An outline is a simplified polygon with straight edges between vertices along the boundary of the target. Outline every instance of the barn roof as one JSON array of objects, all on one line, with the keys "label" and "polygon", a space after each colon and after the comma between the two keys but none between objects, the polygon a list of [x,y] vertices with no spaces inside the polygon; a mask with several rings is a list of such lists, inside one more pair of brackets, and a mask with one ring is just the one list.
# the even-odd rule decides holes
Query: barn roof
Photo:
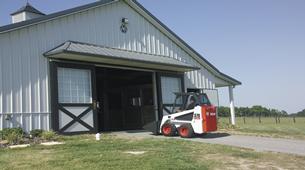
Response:
[{"label": "barn roof", "polygon": [[21,22],[11,24],[0,27],[0,33],[1,33],[17,29],[28,26],[36,24],[53,19],[59,17],[69,14],[74,13],[85,10],[95,7],[107,4],[118,0],[99,0],[99,1],[85,5],[73,8],[58,12],[42,16],[42,17],[35,18],[30,20],[28,20]]},{"label": "barn roof", "polygon": [[140,67],[144,68],[176,71],[183,72],[191,71],[196,69],[200,69],[200,68],[193,66],[177,59],[172,58],[158,55],[154,55],[143,53],[125,50],[109,47],[104,46],[73,41],[68,41],[43,54],[45,56],[50,58],[61,59],[70,59],[89,62],[96,62],[121,65],[128,66]]}]

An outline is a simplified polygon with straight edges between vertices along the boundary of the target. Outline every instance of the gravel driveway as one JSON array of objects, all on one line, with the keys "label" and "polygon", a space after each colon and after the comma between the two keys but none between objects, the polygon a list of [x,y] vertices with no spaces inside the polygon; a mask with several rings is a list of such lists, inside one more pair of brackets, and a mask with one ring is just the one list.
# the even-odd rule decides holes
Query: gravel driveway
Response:
[{"label": "gravel driveway", "polygon": [[[252,136],[234,135],[230,135],[226,133],[212,133],[201,137],[201,136],[193,138],[187,139],[182,139],[185,140],[216,144],[220,144],[239,147],[253,149],[257,151],[265,151],[278,152],[298,155],[305,156],[305,140],[284,139],[276,138],[260,137]],[[113,132],[112,134],[125,137],[146,138],[168,138],[161,135],[157,136],[153,135],[149,132],[141,131],[123,131],[121,132]],[[183,138],[177,137],[172,137],[179,140]]]}]

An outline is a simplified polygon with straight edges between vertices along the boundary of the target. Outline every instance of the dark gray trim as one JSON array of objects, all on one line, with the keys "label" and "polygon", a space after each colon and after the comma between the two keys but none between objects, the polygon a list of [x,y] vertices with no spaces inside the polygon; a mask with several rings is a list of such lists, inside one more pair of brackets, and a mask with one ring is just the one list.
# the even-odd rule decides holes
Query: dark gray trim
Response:
[{"label": "dark gray trim", "polygon": [[50,87],[51,105],[51,129],[55,131],[58,131],[59,129],[58,110],[58,95],[57,90],[58,92],[57,79],[57,70],[56,63],[51,61],[49,61],[50,69]]},{"label": "dark gray trim", "polygon": [[51,14],[47,15],[37,18],[21,22],[8,25],[7,25],[0,27],[0,33],[4,31],[8,31],[9,30],[14,29],[32,24],[35,24],[40,22],[43,21],[51,19],[68,14],[76,12],[83,10],[84,10],[97,6],[106,4],[112,2],[117,1],[115,0],[99,0],[99,1],[85,5],[74,8],[69,9]]}]

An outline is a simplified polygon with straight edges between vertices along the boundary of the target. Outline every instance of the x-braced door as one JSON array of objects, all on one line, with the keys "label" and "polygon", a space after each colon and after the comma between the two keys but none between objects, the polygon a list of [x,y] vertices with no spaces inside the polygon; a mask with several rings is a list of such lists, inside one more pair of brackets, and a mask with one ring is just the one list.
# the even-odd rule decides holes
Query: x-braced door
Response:
[{"label": "x-braced door", "polygon": [[93,67],[86,67],[77,65],[57,63],[52,67],[53,75],[53,87],[52,89],[55,94],[52,95],[52,104],[53,102],[52,108],[54,116],[53,121],[53,128],[60,133],[65,134],[76,133],[93,132],[97,132],[96,102],[95,89],[95,71]]}]

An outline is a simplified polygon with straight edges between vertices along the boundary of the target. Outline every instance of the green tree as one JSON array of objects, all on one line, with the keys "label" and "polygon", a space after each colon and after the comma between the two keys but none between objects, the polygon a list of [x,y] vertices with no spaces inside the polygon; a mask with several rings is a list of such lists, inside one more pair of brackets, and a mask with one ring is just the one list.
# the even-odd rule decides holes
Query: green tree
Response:
[{"label": "green tree", "polygon": [[241,107],[239,108],[240,116],[249,116],[250,112],[250,109],[247,107]]},{"label": "green tree", "polygon": [[252,107],[251,110],[252,114],[255,116],[259,116],[263,114],[264,112],[264,108],[263,107],[259,105],[256,105]]},{"label": "green tree", "polygon": [[298,116],[305,116],[305,109],[301,111],[296,114]]},{"label": "green tree", "polygon": [[228,107],[227,107],[222,106],[218,107],[218,115],[224,117],[228,117],[230,114],[230,108]]},{"label": "green tree", "polygon": [[[268,108],[259,105],[255,105],[251,107],[235,107],[236,116],[263,116],[267,117],[267,116],[271,117],[278,116],[288,116],[288,113],[284,110],[280,111],[276,109]],[[221,116],[226,117],[230,116],[230,108],[228,107],[227,107],[222,106],[218,107],[218,115]],[[299,112],[296,114],[295,115],[301,116],[305,116],[305,108],[304,110]]]}]

